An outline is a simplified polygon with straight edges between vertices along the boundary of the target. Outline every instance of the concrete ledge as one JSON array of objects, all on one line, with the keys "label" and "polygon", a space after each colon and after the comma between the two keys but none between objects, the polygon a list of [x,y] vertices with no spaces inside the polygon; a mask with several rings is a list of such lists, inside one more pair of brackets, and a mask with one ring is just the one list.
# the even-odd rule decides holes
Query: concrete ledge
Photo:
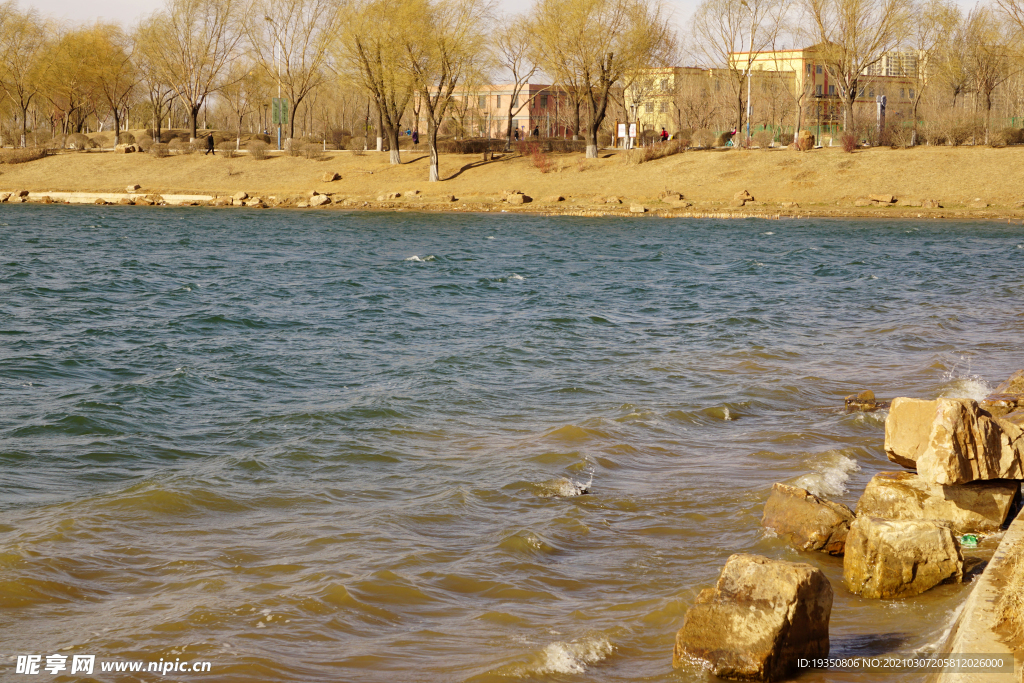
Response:
[{"label": "concrete ledge", "polygon": [[[1024,549],[1024,512],[1018,514],[1005,533],[995,553],[981,575],[976,579],[972,590],[942,652],[954,654],[998,654],[1014,657],[1014,652],[1002,642],[1001,637],[994,629],[998,616],[997,605],[1001,592],[1005,590],[1010,569],[1009,558]],[[1015,674],[1011,676],[1005,673],[968,673],[944,671],[933,678],[936,683],[1008,683],[1019,679],[1024,659],[1018,654],[1015,658]]]}]

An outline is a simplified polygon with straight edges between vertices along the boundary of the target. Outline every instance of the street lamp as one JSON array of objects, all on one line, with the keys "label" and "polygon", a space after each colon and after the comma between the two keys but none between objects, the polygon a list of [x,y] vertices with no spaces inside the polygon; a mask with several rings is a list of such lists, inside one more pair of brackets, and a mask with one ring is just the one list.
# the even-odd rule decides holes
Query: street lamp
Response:
[{"label": "street lamp", "polygon": [[276,23],[268,14],[263,18],[273,26],[275,35],[274,48],[274,57],[278,88],[278,136],[277,134],[278,142],[277,148],[280,152],[282,148],[282,126],[281,122],[283,118],[283,107],[281,103],[281,91],[280,64],[278,58],[278,42],[276,39],[277,30]]},{"label": "street lamp", "polygon": [[755,17],[754,12],[746,0],[740,0],[742,6],[746,7],[751,13],[751,26],[749,38],[749,45],[747,71],[747,110],[746,115],[747,119],[746,136],[746,146],[750,146],[750,122],[752,110],[751,93],[751,76],[753,56],[753,39],[755,23]]}]

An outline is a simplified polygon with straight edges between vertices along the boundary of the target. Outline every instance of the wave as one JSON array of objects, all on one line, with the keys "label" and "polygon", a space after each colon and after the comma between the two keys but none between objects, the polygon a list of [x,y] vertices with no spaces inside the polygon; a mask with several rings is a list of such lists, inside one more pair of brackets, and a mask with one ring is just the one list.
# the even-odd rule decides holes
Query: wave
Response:
[{"label": "wave", "polygon": [[614,652],[614,647],[607,637],[603,636],[588,637],[567,642],[557,641],[546,646],[529,672],[535,674],[581,674],[586,672],[589,667],[604,660]]},{"label": "wave", "polygon": [[405,259],[405,261],[418,262],[428,262],[436,260],[434,255],[429,255],[424,258],[420,258],[418,255],[414,255]]},{"label": "wave", "polygon": [[792,484],[805,489],[817,496],[827,498],[842,495],[847,491],[847,484],[851,474],[861,469],[856,460],[836,450],[831,450],[817,455],[811,465],[813,472],[801,476]]}]

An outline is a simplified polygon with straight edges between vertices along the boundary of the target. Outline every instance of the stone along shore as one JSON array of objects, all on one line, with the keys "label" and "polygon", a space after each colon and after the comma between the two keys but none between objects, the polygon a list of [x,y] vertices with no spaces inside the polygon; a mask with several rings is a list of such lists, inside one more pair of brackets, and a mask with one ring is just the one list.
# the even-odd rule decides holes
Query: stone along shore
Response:
[{"label": "stone along shore", "polygon": [[[818,497],[801,488],[775,483],[764,508],[762,524],[802,550],[842,556],[844,589],[867,599],[912,598],[942,583],[962,583],[966,572],[963,549],[975,546],[978,534],[1000,531],[1019,501],[1021,482],[1024,477],[1024,373],[1021,369],[984,400],[898,398],[892,401],[885,425],[884,449],[888,459],[906,470],[879,473],[872,478],[854,509]],[[729,558],[714,587],[701,591],[677,635],[672,663],[697,662],[721,678],[767,681],[779,680],[797,673],[800,659],[828,658],[833,589],[823,572],[811,563],[786,562],[755,555],[736,554]],[[1005,537],[992,563],[1007,575],[1007,557],[1024,554],[1024,525],[1019,521]],[[997,609],[973,628],[986,630],[986,653],[1011,650],[992,635]],[[883,406],[870,392],[846,399],[848,409],[872,410]],[[952,645],[959,648],[970,639],[960,633]],[[960,627],[978,618],[965,614]],[[1010,592],[1022,590],[1007,578]],[[983,680],[1010,680],[1005,674]]]}]

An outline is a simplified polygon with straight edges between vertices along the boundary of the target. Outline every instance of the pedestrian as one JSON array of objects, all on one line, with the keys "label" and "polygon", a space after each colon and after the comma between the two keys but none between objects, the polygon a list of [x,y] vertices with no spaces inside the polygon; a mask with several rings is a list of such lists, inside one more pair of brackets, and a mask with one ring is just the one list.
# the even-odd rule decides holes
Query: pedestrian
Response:
[{"label": "pedestrian", "polygon": [[533,136],[535,137],[539,137],[539,126],[536,126],[533,132]]},{"label": "pedestrian", "polygon": [[208,136],[206,142],[206,154],[215,154],[215,147],[214,138],[211,132]]},{"label": "pedestrian", "polygon": [[414,145],[418,145],[419,141],[419,137],[418,130],[413,130],[412,135],[412,140]]},{"label": "pedestrian", "polygon": [[520,138],[519,134],[519,130],[517,127],[514,132],[514,140],[518,142]]},{"label": "pedestrian", "polygon": [[661,135],[661,139],[662,143],[667,141],[669,136],[667,132],[664,127],[662,127],[660,137]]}]

